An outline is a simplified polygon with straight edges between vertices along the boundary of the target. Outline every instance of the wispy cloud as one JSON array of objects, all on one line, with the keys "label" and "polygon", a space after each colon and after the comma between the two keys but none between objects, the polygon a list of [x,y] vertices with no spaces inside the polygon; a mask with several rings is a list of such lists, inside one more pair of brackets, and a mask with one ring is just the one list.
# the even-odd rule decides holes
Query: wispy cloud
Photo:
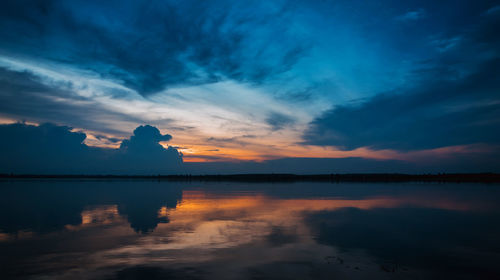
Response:
[{"label": "wispy cloud", "polygon": [[[29,9],[24,8],[21,3],[11,2],[4,6],[0,19],[0,33],[4,39],[0,46],[4,50],[17,55],[54,60],[88,69],[107,79],[115,80],[142,95],[149,95],[173,86],[192,85],[216,82],[226,77],[237,81],[259,83],[276,75],[288,71],[307,51],[308,47],[300,41],[294,40],[293,30],[283,29],[288,11],[278,3],[264,7],[259,4],[219,0],[209,3],[202,1],[150,1],[146,3],[139,1],[111,1],[98,5],[85,1],[54,1],[40,1]],[[275,42],[271,45],[267,44],[271,40]]]},{"label": "wispy cloud", "polygon": [[424,9],[420,8],[418,9],[409,11],[401,15],[395,17],[395,20],[403,22],[414,21],[419,20],[426,17],[426,12]]},{"label": "wispy cloud", "polygon": [[486,12],[487,15],[494,15],[500,13],[500,5],[496,5],[498,6],[494,6],[488,9]]}]

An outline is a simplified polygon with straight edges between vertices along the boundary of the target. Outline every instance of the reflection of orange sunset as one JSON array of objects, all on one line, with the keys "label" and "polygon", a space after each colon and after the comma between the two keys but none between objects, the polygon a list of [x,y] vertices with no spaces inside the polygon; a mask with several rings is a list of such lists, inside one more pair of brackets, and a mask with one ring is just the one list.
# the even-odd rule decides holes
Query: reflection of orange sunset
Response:
[{"label": "reflection of orange sunset", "polygon": [[[216,232],[213,227],[228,227],[227,221],[235,219],[246,221],[260,221],[252,226],[264,227],[268,230],[261,228],[260,230],[269,231],[269,225],[281,225],[292,224],[303,218],[304,213],[319,211],[330,211],[342,208],[355,208],[367,210],[378,208],[394,208],[408,206],[463,211],[488,209],[492,205],[484,204],[478,204],[473,201],[457,200],[451,197],[443,198],[438,196],[422,198],[414,195],[408,196],[378,196],[361,199],[325,198],[300,199],[296,198],[287,199],[271,197],[261,194],[250,194],[238,193],[222,196],[208,192],[197,190],[185,190],[182,195],[182,199],[175,208],[168,208],[164,206],[158,209],[158,217],[168,218],[169,223],[159,224],[156,233],[173,228],[191,228],[206,231],[207,234]],[[81,212],[81,225],[65,225],[66,230],[76,231],[88,228],[108,225],[128,223],[126,219],[118,211],[117,205],[101,205],[87,208]],[[15,239],[33,238],[33,233],[28,231],[21,231],[16,233]],[[11,239],[12,235],[0,232],[0,241],[7,241]],[[229,224],[236,227],[235,223]]]},{"label": "reflection of orange sunset", "polygon": [[118,210],[116,205],[111,205],[109,206],[103,206],[92,209],[84,210],[81,215],[82,217],[82,224],[92,224],[90,223],[107,224],[112,223],[116,218],[118,215]]},{"label": "reflection of orange sunset", "polygon": [[[190,262],[194,259],[198,261],[209,261],[213,256],[209,253],[211,249],[231,248],[255,242],[262,242],[277,226],[284,234],[288,232],[301,239],[301,243],[310,246],[317,246],[311,238],[311,231],[304,222],[305,215],[313,212],[324,211],[332,211],[343,208],[352,207],[366,210],[378,208],[393,208],[409,206],[453,210],[479,210],[486,205],[478,205],[473,202],[439,198],[424,199],[414,196],[389,197],[385,196],[370,197],[363,199],[326,198],[322,199],[318,198],[305,199],[299,198],[286,199],[266,196],[262,194],[253,194],[235,193],[231,195],[221,195],[197,190],[183,191],[182,200],[175,208],[161,207],[158,211],[158,217],[167,217],[170,223],[159,224],[152,234],[141,238],[140,244],[114,249],[103,253],[99,256],[110,263],[110,256],[126,254],[136,261],[153,252],[173,252],[177,250],[196,250],[196,257],[189,255],[176,255],[176,262]],[[169,260],[163,257],[162,261]],[[150,261],[155,260],[145,257]]]},{"label": "reflection of orange sunset", "polygon": [[[380,213],[402,213],[396,216],[396,221],[407,220],[406,226],[420,227],[422,220],[435,215],[442,218],[484,214],[498,207],[495,200],[486,199],[481,195],[456,195],[441,185],[402,185],[382,187],[380,183],[362,187],[358,184],[300,184],[296,185],[280,184],[263,187],[256,184],[208,183],[193,182],[181,188],[175,185],[150,182],[154,188],[147,188],[145,181],[138,181],[138,185],[149,195],[141,197],[126,188],[127,183],[119,181],[116,186],[115,199],[103,199],[81,205],[60,226],[49,231],[38,231],[35,226],[26,226],[23,230],[0,232],[0,246],[16,248],[20,244],[41,242],[48,245],[43,254],[53,256],[55,247],[57,254],[65,255],[53,265],[65,271],[63,278],[78,278],[82,271],[94,271],[103,275],[102,279],[106,279],[108,271],[118,268],[142,266],[181,267],[224,267],[219,271],[229,279],[237,279],[241,272],[258,266],[286,262],[294,265],[300,262],[311,262],[331,268],[337,268],[351,272],[353,265],[360,267],[365,280],[374,272],[382,273],[378,264],[372,261],[373,254],[365,251],[345,253],[342,246],[324,241],[325,235],[342,241],[346,236],[320,228],[324,223],[328,229],[338,227],[342,230],[347,225],[353,224],[354,233],[382,225],[389,231],[393,230],[388,224],[394,223],[390,218],[382,222],[377,218],[370,224],[371,217],[380,217]],[[339,256],[351,265],[350,269],[325,262],[325,256]],[[50,265],[54,258],[48,257],[41,260],[42,265]],[[370,187],[382,189],[360,193]],[[237,269],[227,272],[226,266]],[[74,269],[75,262],[79,264],[78,269]],[[411,235],[408,242],[414,242]],[[362,229],[356,227],[362,223]]]},{"label": "reflection of orange sunset", "polygon": [[[469,203],[447,199],[439,198],[423,200],[413,196],[401,197],[374,197],[357,200],[352,200],[339,198],[333,199],[279,199],[267,197],[263,195],[237,195],[230,197],[219,197],[200,191],[184,191],[181,203],[174,209],[168,209],[168,214],[173,216],[184,214],[188,216],[198,213],[202,213],[213,212],[222,210],[227,211],[234,211],[239,210],[263,212],[275,211],[284,213],[284,216],[291,212],[333,210],[341,208],[350,207],[365,209],[382,208],[386,207],[390,208],[404,206],[430,207],[439,209],[456,210],[472,210],[480,208],[482,206]],[[162,208],[162,213],[166,214],[167,208]]]}]

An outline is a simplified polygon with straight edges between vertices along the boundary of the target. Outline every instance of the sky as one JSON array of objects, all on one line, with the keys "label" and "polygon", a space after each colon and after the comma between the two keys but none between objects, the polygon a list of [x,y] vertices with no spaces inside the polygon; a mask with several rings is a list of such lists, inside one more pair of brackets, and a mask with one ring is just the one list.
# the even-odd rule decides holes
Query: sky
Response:
[{"label": "sky", "polygon": [[500,172],[500,3],[496,1],[359,1],[231,1],[227,0],[183,1],[3,0],[0,12],[0,150],[0,173],[218,173],[289,172],[293,173],[380,172]]}]

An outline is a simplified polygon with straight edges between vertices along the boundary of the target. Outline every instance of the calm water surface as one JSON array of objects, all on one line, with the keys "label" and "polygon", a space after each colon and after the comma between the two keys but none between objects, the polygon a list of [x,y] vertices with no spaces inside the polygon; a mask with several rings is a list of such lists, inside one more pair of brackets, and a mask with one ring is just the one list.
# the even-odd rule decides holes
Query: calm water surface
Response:
[{"label": "calm water surface", "polygon": [[228,183],[182,183],[147,181],[94,181],[54,180],[26,181],[0,181],[0,279],[446,279],[500,279],[500,185],[472,184],[438,184],[410,183],[366,184],[294,183],[272,184]]}]

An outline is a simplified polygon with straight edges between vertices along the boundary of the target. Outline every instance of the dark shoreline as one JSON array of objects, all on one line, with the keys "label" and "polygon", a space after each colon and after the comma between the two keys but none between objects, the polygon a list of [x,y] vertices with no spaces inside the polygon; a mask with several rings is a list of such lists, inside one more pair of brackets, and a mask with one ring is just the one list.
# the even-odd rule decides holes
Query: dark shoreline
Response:
[{"label": "dark shoreline", "polygon": [[0,174],[0,179],[142,179],[155,180],[178,181],[223,181],[246,182],[346,182],[452,182],[456,183],[465,182],[494,183],[500,182],[500,174],[494,173],[459,173],[417,174],[393,174],[370,173],[366,174],[325,174],[307,175],[285,174],[245,174],[223,175],[48,175],[26,174],[19,175],[13,174]]}]

